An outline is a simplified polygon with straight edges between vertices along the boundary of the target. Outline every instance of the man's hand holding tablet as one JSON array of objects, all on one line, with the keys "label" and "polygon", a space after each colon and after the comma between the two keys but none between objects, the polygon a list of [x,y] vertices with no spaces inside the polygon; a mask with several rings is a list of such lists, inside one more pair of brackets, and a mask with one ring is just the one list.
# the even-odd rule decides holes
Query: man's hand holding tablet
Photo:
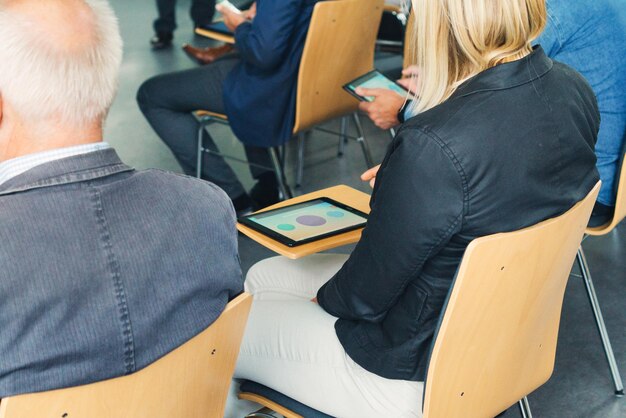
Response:
[{"label": "man's hand holding tablet", "polygon": [[224,23],[229,30],[233,32],[235,31],[237,27],[248,20],[246,15],[227,0],[223,0],[218,4],[216,6],[216,10],[221,13],[223,17]]}]

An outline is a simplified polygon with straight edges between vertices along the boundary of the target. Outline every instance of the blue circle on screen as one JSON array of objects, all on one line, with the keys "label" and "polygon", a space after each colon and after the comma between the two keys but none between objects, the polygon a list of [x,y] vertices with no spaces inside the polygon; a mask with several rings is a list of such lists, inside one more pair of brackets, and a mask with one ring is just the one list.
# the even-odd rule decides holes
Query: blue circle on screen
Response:
[{"label": "blue circle on screen", "polygon": [[290,224],[281,224],[276,227],[279,229],[285,231],[291,231],[295,229],[295,226]]},{"label": "blue circle on screen", "polygon": [[336,218],[340,218],[345,216],[345,214],[343,212],[339,211],[331,211],[326,214],[330,217]]}]

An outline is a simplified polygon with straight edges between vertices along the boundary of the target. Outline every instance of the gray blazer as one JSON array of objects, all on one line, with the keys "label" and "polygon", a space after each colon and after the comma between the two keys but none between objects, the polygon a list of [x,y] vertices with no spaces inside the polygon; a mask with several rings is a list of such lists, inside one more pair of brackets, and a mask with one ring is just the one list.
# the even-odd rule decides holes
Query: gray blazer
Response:
[{"label": "gray blazer", "polygon": [[136,171],[121,162],[114,150],[109,149],[51,162],[38,166],[0,185],[0,397],[79,385],[132,373],[143,368],[199,333],[217,318],[229,300],[242,291],[243,281],[238,255],[234,210],[226,194],[210,183],[158,170]]}]

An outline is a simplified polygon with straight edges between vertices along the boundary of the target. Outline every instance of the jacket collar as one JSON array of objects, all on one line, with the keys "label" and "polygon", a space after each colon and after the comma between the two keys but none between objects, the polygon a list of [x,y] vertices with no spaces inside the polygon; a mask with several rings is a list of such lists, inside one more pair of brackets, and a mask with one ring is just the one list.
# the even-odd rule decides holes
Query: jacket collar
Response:
[{"label": "jacket collar", "polygon": [[518,60],[498,65],[482,72],[471,78],[462,84],[454,93],[450,98],[463,97],[480,92],[494,90],[503,90],[529,83],[539,78],[552,69],[553,65],[553,61],[546,56],[541,46],[535,46],[530,54]]},{"label": "jacket collar", "polygon": [[0,185],[0,196],[18,193],[30,190],[92,180],[123,172],[133,171],[134,169],[122,163],[114,149],[103,150],[57,160],[37,166],[15,177]]}]

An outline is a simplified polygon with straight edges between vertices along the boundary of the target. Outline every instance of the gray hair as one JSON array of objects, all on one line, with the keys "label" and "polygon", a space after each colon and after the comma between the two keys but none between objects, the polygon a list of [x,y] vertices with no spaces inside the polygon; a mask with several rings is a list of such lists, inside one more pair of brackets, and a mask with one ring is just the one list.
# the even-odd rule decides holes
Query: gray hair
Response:
[{"label": "gray hair", "polygon": [[35,122],[54,118],[66,123],[81,126],[103,120],[114,99],[117,90],[119,69],[122,57],[122,41],[116,16],[106,0],[83,0],[93,14],[93,41],[75,50],[54,47],[51,42],[46,42],[47,33],[44,29],[36,27],[32,20],[9,7],[0,9],[0,94],[4,100],[10,103],[22,118]]}]

